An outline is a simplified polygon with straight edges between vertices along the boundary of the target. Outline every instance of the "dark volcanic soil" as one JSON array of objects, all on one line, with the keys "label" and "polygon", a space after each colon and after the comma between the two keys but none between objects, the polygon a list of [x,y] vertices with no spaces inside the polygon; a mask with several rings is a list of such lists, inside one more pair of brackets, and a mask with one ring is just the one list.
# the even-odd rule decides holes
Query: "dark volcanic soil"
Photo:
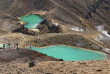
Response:
[{"label": "dark volcanic soil", "polygon": [[25,49],[27,48],[19,48],[19,50],[15,49],[9,49],[11,50],[7,49],[7,50],[0,49],[1,50],[0,53],[0,62],[5,63],[5,62],[8,63],[14,61],[12,62],[16,62],[19,63],[17,62],[22,63],[34,61],[34,62],[38,61],[36,62],[41,61],[57,61],[58,59],[53,58],[45,55],[45,54],[40,53],[36,51]]}]

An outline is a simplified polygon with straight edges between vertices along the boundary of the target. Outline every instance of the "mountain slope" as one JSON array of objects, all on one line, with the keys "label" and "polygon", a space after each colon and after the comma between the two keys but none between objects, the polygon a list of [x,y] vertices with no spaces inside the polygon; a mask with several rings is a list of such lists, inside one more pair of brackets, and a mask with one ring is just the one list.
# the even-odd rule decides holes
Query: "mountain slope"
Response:
[{"label": "mountain slope", "polygon": [[[8,31],[13,27],[15,27],[18,23],[19,20],[17,20],[19,16],[20,17],[30,13],[44,13],[43,15],[47,20],[47,24],[44,25],[50,24],[51,26],[52,22],[49,22],[53,20],[56,21],[62,25],[60,26],[65,26],[65,28],[68,27],[68,29],[73,30],[76,28],[77,30],[82,29],[80,30],[92,32],[93,30],[96,31],[100,31],[104,34],[108,36],[109,36],[110,32],[110,0],[7,0],[9,1],[5,0],[4,1],[0,0],[0,29],[3,30]],[[99,43],[106,44],[106,42],[110,40],[110,38],[106,37],[103,35],[104,37],[100,39],[100,41],[97,40],[99,36],[98,35],[97,39],[96,39]],[[45,29],[41,32],[46,32],[52,33],[49,31],[44,31],[49,29],[47,29],[47,26],[42,28],[42,26],[39,28]],[[110,44],[106,45],[109,46]],[[58,28],[54,29],[57,30],[57,29]],[[101,41],[102,40],[104,41]]]},{"label": "mountain slope", "polygon": [[3,1],[1,0],[0,3],[1,4],[0,7],[1,8],[0,12],[2,16],[0,17],[3,17],[3,14],[8,14],[14,17],[19,17],[31,12],[36,11],[36,12],[39,11],[46,11],[48,12],[44,15],[49,19],[54,19],[62,22],[66,24],[75,25],[81,27],[85,27],[86,25],[86,28],[90,29],[94,29],[95,26],[100,25],[104,25],[106,29],[110,31],[110,12],[109,14],[110,10],[110,0],[8,0],[8,3],[7,0]]}]

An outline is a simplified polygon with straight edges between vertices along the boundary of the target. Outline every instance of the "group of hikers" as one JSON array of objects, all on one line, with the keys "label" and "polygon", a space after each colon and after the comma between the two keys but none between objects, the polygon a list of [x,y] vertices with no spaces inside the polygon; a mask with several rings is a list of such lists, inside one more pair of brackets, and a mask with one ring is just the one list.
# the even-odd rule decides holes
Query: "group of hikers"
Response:
[{"label": "group of hikers", "polygon": [[[3,44],[4,51],[6,47],[7,48],[6,46],[8,46],[9,50],[11,45],[10,43],[6,43],[8,44]],[[17,47],[18,50],[18,43],[15,44]]]},{"label": "group of hikers", "polygon": [[[5,44],[3,44],[3,48],[5,51],[6,48],[10,49],[11,44],[9,43]],[[19,46],[18,43],[15,43],[16,49],[18,50],[19,49],[18,46]],[[30,46],[29,48],[31,49],[33,47]]]}]

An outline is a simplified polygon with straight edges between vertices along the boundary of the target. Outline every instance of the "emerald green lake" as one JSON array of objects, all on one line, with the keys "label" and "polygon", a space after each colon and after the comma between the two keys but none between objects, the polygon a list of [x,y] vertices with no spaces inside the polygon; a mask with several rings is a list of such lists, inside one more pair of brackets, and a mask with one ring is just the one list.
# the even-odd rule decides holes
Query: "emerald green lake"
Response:
[{"label": "emerald green lake", "polygon": [[40,16],[41,15],[34,14],[29,15],[24,17],[21,17],[20,20],[23,21],[27,22],[28,23],[24,25],[25,28],[32,29],[36,29],[41,22],[45,20],[45,19]]},{"label": "emerald green lake", "polygon": [[[106,59],[106,54],[105,54],[101,52],[94,51],[78,48],[72,47],[61,45],[55,45],[51,46],[42,48],[31,47],[31,49],[42,53],[55,58],[62,59],[65,61],[76,61],[91,60],[102,60]],[[30,48],[29,46],[28,48]]]}]

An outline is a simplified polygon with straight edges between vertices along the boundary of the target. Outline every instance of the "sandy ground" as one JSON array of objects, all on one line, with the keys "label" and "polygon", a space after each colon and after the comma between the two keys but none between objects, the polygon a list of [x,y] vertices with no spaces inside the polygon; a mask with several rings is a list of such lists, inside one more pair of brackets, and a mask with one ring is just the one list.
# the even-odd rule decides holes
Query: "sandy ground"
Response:
[{"label": "sandy ground", "polygon": [[110,60],[102,60],[100,61],[86,61],[74,62],[70,61],[72,62],[68,61],[64,62],[62,61],[56,62],[58,61],[44,61],[37,63],[36,62],[34,67],[29,67],[29,64],[27,63],[9,63],[0,65],[0,72],[3,74],[110,74]]}]

